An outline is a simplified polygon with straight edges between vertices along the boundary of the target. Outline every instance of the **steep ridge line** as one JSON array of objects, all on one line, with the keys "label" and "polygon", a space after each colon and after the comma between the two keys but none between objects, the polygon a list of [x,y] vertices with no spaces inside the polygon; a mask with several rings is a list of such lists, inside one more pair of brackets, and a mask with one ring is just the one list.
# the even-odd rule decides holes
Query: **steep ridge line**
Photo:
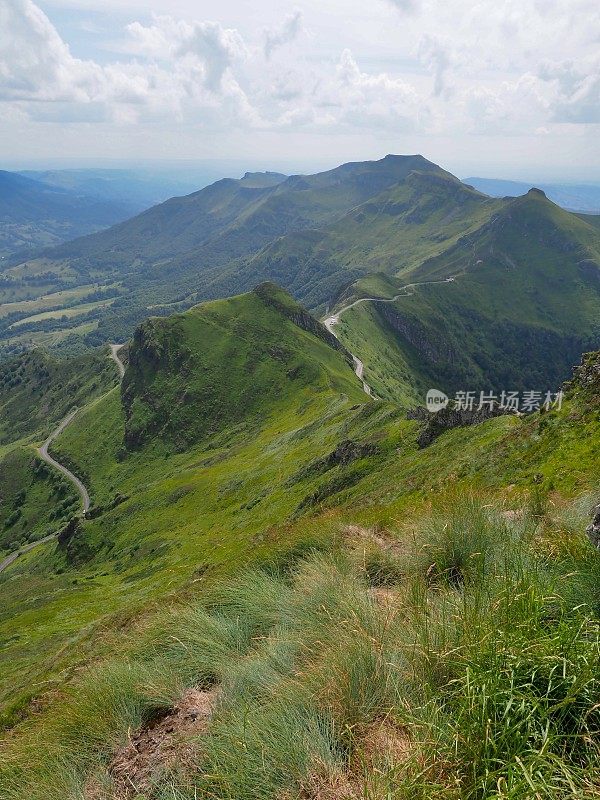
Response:
[{"label": "steep ridge line", "polygon": [[[59,436],[76,416],[79,410],[75,407],[51,434],[41,447],[36,450],[41,458],[64,475],[70,481],[75,485],[82,501],[82,512],[84,516],[89,509],[91,501],[87,489],[80,479],[76,476],[66,467],[58,462],[48,453],[48,449],[53,440]],[[35,542],[23,546],[0,561],[0,573],[16,560],[20,556],[38,546],[48,542],[56,538],[57,534],[53,533]],[[109,357],[114,361],[117,366],[120,380],[123,378],[125,370],[124,364],[118,357],[118,351],[124,346],[120,344],[111,344]]]},{"label": "steep ridge line", "polygon": [[[336,313],[323,319],[323,324],[330,333],[337,338],[339,338],[333,329],[335,325],[339,323],[340,316],[350,309],[362,303],[368,302],[385,303],[392,303],[396,301],[401,297],[408,296],[413,293],[405,291],[418,286],[436,284],[442,284],[454,282],[455,277],[450,277],[440,280],[414,283],[405,285],[400,293],[391,298],[386,298],[368,297],[360,298],[343,307]],[[351,353],[354,363],[355,373],[363,385],[363,389],[367,395],[374,397],[371,388],[364,379],[364,364],[355,354]]]}]

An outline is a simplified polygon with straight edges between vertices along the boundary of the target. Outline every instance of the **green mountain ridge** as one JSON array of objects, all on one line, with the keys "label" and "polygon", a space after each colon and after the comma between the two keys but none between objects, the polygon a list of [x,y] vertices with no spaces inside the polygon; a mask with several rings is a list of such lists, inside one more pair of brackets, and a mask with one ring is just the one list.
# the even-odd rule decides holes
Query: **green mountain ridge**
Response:
[{"label": "green mountain ridge", "polygon": [[[186,197],[175,198],[101,234],[81,239],[4,272],[0,295],[11,300],[0,323],[0,341],[5,354],[36,345],[59,347],[65,353],[125,338],[150,314],[168,316],[203,300],[235,295],[267,280],[278,283],[317,314],[364,296],[394,297],[407,284],[457,278],[451,286],[423,287],[393,307],[402,311],[404,333],[392,330],[388,319],[368,322],[370,333],[361,343],[362,331],[344,333],[370,372],[387,372],[385,380],[372,376],[385,396],[416,396],[408,387],[442,381],[451,388],[467,380],[477,388],[515,379],[523,386],[526,350],[533,352],[533,382],[556,386],[581,352],[599,346],[596,324],[600,233],[593,219],[567,213],[534,192],[517,199],[489,199],[420,156],[389,156],[379,161],[349,164],[312,176],[284,176],[270,173],[248,174],[239,181],[226,179]],[[38,317],[19,307],[19,299],[58,290],[77,291],[81,284],[101,290],[110,285],[111,302],[85,306],[85,295],[61,317],[61,308]],[[496,363],[516,363],[491,382],[489,374]],[[397,312],[381,306],[370,313],[389,317]],[[378,340],[378,369],[370,352],[375,336]],[[367,310],[361,307],[344,319],[347,329],[353,316]],[[419,341],[434,358],[421,358]],[[449,342],[441,352],[435,341]],[[38,300],[43,309],[51,300]]]},{"label": "green mountain ridge", "polygon": [[[562,407],[521,417],[505,416],[444,432],[424,449],[418,446],[423,423],[409,419],[400,404],[366,396],[342,346],[284,290],[264,283],[251,292],[143,323],[133,338],[122,388],[98,383],[51,451],[87,484],[93,501],[90,517],[63,527],[59,538],[26,553],[0,572],[0,702],[3,724],[0,793],[9,800],[119,798],[121,780],[147,798],[249,800],[333,796],[377,796],[475,800],[502,786],[509,800],[525,798],[534,779],[543,798],[584,796],[597,773],[598,638],[597,554],[584,536],[597,486],[600,385],[600,353],[590,353],[573,375]],[[41,436],[49,398],[61,398],[64,376],[82,373],[81,360],[67,359],[43,387],[33,382],[37,368],[19,358],[6,368],[6,386],[28,367],[32,381],[7,388],[7,414],[19,424],[19,401],[33,421],[10,453]],[[44,523],[42,504],[56,508],[61,496],[32,461],[19,467],[20,497],[9,496],[28,524]],[[146,768],[144,741],[165,735],[163,748]],[[217,698],[209,713],[194,704],[180,726],[182,704],[208,699]],[[103,352],[81,375],[85,380],[110,362]]]},{"label": "green mountain ridge", "polygon": [[[201,299],[212,299],[250,289],[259,282],[275,278],[290,290],[295,279],[293,274],[274,275],[268,264],[257,268],[247,260],[278,237],[305,230],[324,229],[355,207],[396,185],[403,185],[415,169],[451,179],[450,175],[420,156],[389,156],[379,161],[350,164],[313,176],[292,176],[284,180],[268,175],[260,179],[255,175],[238,181],[224,180],[188,197],[172,199],[101,235],[88,237],[49,252],[5,272],[6,295],[17,301],[31,281],[39,281],[47,292],[83,283],[119,281],[126,295],[115,302],[108,315],[92,315],[98,322],[97,330],[87,338],[95,344],[119,336],[124,325],[131,332],[150,306],[163,305],[167,314],[171,303],[180,303],[189,306]],[[334,277],[318,290],[315,301],[322,303],[357,274],[341,272],[338,265]],[[306,301],[314,274],[314,267],[305,281],[296,280],[296,298]]]},{"label": "green mountain ridge", "polygon": [[287,295],[272,284],[263,284],[247,295],[205,304],[166,319],[151,319],[137,328],[129,353],[129,365],[122,389],[125,418],[125,444],[132,449],[154,440],[173,441],[181,450],[243,422],[253,428],[266,415],[273,414],[279,405],[309,402],[312,394],[326,389],[357,398],[361,396],[351,370],[351,358],[344,353],[336,340]]},{"label": "green mountain ridge", "polygon": [[[407,279],[422,282],[391,303],[363,303],[344,313],[339,329],[341,340],[365,362],[365,374],[381,397],[401,394],[407,385],[418,383],[422,392],[434,385],[451,392],[462,390],[554,390],[568,376],[570,367],[583,351],[597,348],[600,344],[600,241],[593,227],[554,205],[535,189],[505,205],[480,227],[461,237],[444,252],[423,262]],[[350,298],[364,294],[361,281],[347,292]],[[373,352],[375,341],[383,343]]]}]

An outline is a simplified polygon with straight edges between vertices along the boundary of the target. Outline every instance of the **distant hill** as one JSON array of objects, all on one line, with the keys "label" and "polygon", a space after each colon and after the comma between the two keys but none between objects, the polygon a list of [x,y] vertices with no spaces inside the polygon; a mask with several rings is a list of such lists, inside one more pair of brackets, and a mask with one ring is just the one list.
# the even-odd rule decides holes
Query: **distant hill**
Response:
[{"label": "distant hill", "polygon": [[[544,364],[541,374],[550,381],[562,375],[586,344],[597,345],[595,322],[600,233],[593,217],[571,214],[555,206],[538,190],[519,198],[489,198],[423,157],[389,155],[378,161],[348,163],[322,174],[285,176],[275,173],[248,173],[240,180],[224,179],[186,197],[175,197],[105,231],[63,244],[6,271],[0,306],[0,335],[12,353],[52,335],[51,344],[77,341],[88,346],[127,338],[147,315],[164,316],[186,309],[200,301],[235,295],[272,280],[317,314],[364,296],[393,298],[405,284],[456,278],[456,286],[420,290],[441,296],[435,309],[423,309],[422,324],[448,331],[464,372],[451,365],[429,372],[421,362],[420,375],[468,375],[470,379],[487,380],[488,368],[502,348],[502,331],[494,324],[485,331],[483,353],[476,358],[463,316],[477,313],[488,319],[519,320],[519,348],[533,328],[554,331],[566,349],[549,360],[549,340],[534,351]],[[80,302],[82,314],[75,308],[47,310],[57,290],[69,290],[84,286],[98,304]],[[37,288],[45,297],[41,316],[18,302]],[[461,291],[467,293],[453,310],[441,310],[447,298]],[[111,303],[103,302],[97,288],[111,287]],[[517,359],[513,374],[523,376],[523,366]],[[82,331],[68,340],[70,330]]]},{"label": "distant hill", "polygon": [[[567,210],[589,214],[600,215],[600,185],[586,184],[573,184],[539,183],[538,185],[552,201]],[[531,184],[508,180],[471,177],[464,179],[464,183],[492,197],[514,197],[524,195],[531,188]]]},{"label": "distant hill", "polygon": [[[568,376],[571,364],[585,351],[600,346],[600,237],[598,229],[553,204],[540,190],[532,189],[526,195],[506,202],[485,224],[461,237],[440,254],[424,261],[409,278],[418,284],[392,303],[366,302],[344,313],[340,330],[342,340],[364,360],[367,378],[382,396],[392,396],[403,389],[393,382],[394,376],[404,375],[404,382],[420,384],[422,390],[434,385],[452,392],[460,390],[547,390],[557,386]],[[360,341],[365,341],[365,350],[358,350]],[[360,286],[353,291],[360,296]]]},{"label": "distant hill", "polygon": [[256,251],[274,239],[293,231],[324,226],[374,196],[403,180],[415,169],[443,173],[441,169],[419,156],[409,157],[389,157],[380,161],[346,164],[318,175],[286,177],[271,173],[248,173],[240,180],[224,179],[185,197],[175,197],[101,234],[82,239],[51,251],[47,254],[53,261],[67,259],[74,270],[84,270],[92,259],[95,266],[114,274],[134,261],[150,277],[159,279],[166,260],[174,263],[175,268],[169,268],[169,283],[191,270],[196,273]]},{"label": "distant hill", "polygon": [[16,173],[0,171],[0,256],[5,257],[12,254],[59,243],[108,227],[127,217],[130,212],[126,205],[88,196],[79,191],[73,191],[43,183]]},{"label": "distant hill", "polygon": [[116,169],[94,168],[42,170],[27,170],[20,173],[25,176],[45,184],[106,201],[118,203],[128,210],[128,216],[133,216],[174,196],[183,196],[210,184],[222,176],[217,167],[206,166],[185,171],[180,168],[146,168]]}]

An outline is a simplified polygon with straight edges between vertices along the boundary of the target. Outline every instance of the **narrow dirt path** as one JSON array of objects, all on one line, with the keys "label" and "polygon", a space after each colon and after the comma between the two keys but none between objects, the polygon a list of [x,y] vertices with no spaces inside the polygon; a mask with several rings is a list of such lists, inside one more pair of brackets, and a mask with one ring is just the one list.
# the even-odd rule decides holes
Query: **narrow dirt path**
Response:
[{"label": "narrow dirt path", "polygon": [[124,376],[125,372],[125,367],[118,355],[119,350],[125,345],[122,344],[110,344],[110,358],[116,363],[119,374],[120,380],[122,380]]},{"label": "narrow dirt path", "polygon": [[86,488],[80,479],[76,476],[66,467],[57,461],[48,453],[48,449],[51,443],[58,437],[74,418],[78,412],[78,409],[74,409],[59,425],[50,435],[41,447],[37,451],[41,458],[63,474],[70,481],[74,484],[82,500],[82,511],[84,515],[89,510],[90,504],[90,497]]},{"label": "narrow dirt path", "polygon": [[[91,502],[89,492],[81,480],[66,467],[51,456],[48,451],[49,446],[65,429],[75,417],[78,411],[75,407],[51,434],[41,447],[37,449],[39,456],[47,463],[62,473],[76,488],[81,498],[83,516],[89,510]],[[23,546],[0,561],[0,573],[23,554],[38,546],[54,539],[57,534],[52,534],[38,541]],[[125,366],[118,356],[118,351],[124,346],[121,344],[110,344],[110,356],[117,366],[120,380],[122,380],[125,370]]]},{"label": "narrow dirt path", "polygon": [[[396,301],[401,297],[408,296],[413,293],[406,291],[412,288],[423,285],[440,284],[450,283],[454,281],[454,276],[440,280],[414,283],[405,285],[400,293],[391,298],[386,298],[368,297],[360,298],[349,304],[343,307],[336,313],[323,319],[323,324],[332,335],[339,339],[333,327],[338,324],[342,314],[354,307],[365,302],[388,303],[392,303]],[[362,383],[364,392],[370,396],[374,396],[370,387],[364,379],[364,364],[355,354],[351,353],[353,360],[355,373]]]},{"label": "narrow dirt path", "polygon": [[56,534],[51,534],[35,542],[24,545],[18,550],[3,559],[0,563],[0,573],[22,555],[38,546],[48,542],[55,538]]}]

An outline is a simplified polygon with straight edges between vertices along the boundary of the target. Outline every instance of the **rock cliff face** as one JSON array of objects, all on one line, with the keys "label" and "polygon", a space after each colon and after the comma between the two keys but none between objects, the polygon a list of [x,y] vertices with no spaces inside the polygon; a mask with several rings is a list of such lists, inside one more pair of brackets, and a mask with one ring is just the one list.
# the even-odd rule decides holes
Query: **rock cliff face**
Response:
[{"label": "rock cliff face", "polygon": [[592,522],[586,531],[588,537],[595,548],[600,551],[600,505],[598,505],[593,512]]},{"label": "rock cliff face", "polygon": [[453,347],[441,338],[437,338],[432,331],[427,329],[417,318],[400,313],[392,304],[380,303],[377,307],[377,311],[387,322],[393,330],[401,336],[422,356],[429,362],[433,364],[440,363],[454,363],[458,357]]},{"label": "rock cliff face", "polygon": [[[127,371],[121,385],[121,394],[125,417],[125,445],[127,449],[136,449],[141,446],[144,439],[157,433],[167,422],[167,412],[159,397],[152,391],[152,380],[158,373],[171,374],[179,374],[184,378],[187,371],[186,363],[189,359],[189,351],[184,343],[182,333],[178,331],[176,322],[166,325],[160,320],[151,318],[142,323],[136,330],[128,353],[129,359]],[[139,411],[142,407],[146,410],[141,420]]]},{"label": "rock cliff face", "polygon": [[563,390],[566,396],[572,400],[571,415],[578,418],[588,418],[600,420],[600,351],[594,351],[583,354],[580,364],[573,369],[573,377],[562,385]]},{"label": "rock cliff face", "polygon": [[417,441],[419,448],[424,448],[428,446],[443,433],[454,428],[479,424],[488,420],[511,412],[497,406],[492,409],[488,408],[472,411],[448,407],[435,413],[431,413],[422,407],[409,411],[407,415],[409,419],[424,421],[425,425],[419,434]]},{"label": "rock cliff face", "polygon": [[581,394],[588,404],[600,409],[600,351],[583,354],[581,364],[574,368],[572,380],[566,383],[564,388],[569,392]]}]

